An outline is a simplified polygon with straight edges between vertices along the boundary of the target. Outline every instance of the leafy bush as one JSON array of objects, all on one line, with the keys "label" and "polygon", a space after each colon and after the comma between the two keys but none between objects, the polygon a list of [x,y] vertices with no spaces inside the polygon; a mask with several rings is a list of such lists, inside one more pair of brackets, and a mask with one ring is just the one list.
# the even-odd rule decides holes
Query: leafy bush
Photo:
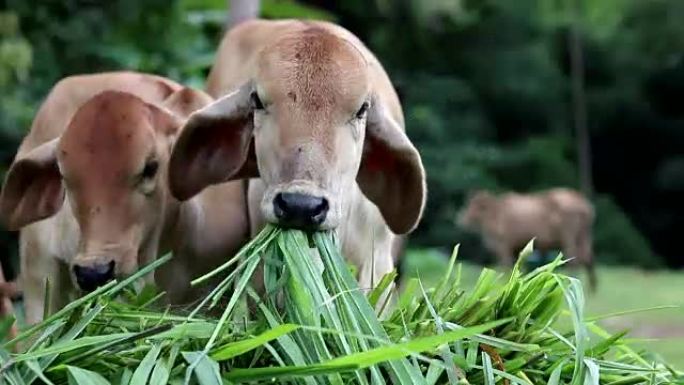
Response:
[{"label": "leafy bush", "polygon": [[603,195],[597,198],[595,206],[597,216],[594,234],[594,243],[598,261],[609,264],[627,264],[639,266],[646,268],[658,268],[664,266],[661,258],[653,253],[648,241],[641,235],[621,208],[608,196]]}]

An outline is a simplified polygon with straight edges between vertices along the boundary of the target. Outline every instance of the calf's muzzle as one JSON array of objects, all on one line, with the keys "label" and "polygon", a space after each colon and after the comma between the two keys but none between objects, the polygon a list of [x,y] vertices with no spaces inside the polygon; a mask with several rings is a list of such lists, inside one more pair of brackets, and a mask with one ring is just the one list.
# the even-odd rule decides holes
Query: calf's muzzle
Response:
[{"label": "calf's muzzle", "polygon": [[73,268],[74,274],[78,285],[84,292],[91,292],[103,285],[114,279],[115,261],[110,261],[109,263],[86,266],[74,265]]},{"label": "calf's muzzle", "polygon": [[316,230],[324,221],[329,209],[329,204],[327,199],[300,193],[280,193],[275,196],[273,203],[274,207],[274,213],[278,221],[281,226],[310,230]]}]

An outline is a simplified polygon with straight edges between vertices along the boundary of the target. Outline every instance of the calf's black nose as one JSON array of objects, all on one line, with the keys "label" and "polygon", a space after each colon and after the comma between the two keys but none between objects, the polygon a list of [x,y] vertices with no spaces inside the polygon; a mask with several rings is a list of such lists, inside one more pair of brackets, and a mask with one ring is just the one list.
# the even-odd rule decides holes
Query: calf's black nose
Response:
[{"label": "calf's black nose", "polygon": [[83,291],[90,292],[114,279],[114,269],[115,265],[114,260],[105,264],[98,264],[90,266],[84,266],[74,265],[73,268],[76,279],[78,285]]},{"label": "calf's black nose", "polygon": [[274,199],[274,213],[280,225],[302,229],[314,230],[324,222],[329,209],[329,205],[326,199],[305,194],[295,193],[278,193]]}]

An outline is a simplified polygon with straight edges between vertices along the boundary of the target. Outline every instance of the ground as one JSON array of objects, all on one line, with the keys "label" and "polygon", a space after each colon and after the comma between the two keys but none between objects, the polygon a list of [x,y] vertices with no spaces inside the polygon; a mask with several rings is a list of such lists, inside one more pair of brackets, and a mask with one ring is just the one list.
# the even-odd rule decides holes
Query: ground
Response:
[{"label": "ground", "polygon": [[[660,355],[677,368],[684,369],[684,272],[660,271],[647,272],[631,268],[600,266],[597,271],[599,280],[599,290],[594,294],[587,293],[587,302],[586,317],[613,315],[600,321],[601,325],[610,331],[616,332],[626,329],[630,330],[630,338],[638,346]],[[444,274],[448,258],[440,253],[422,250],[410,250],[403,264],[405,277],[418,275],[429,284]],[[473,285],[482,267],[465,263],[463,269],[464,285]],[[614,314],[640,309],[653,309],[620,315]],[[654,309],[661,306],[666,308]]]}]

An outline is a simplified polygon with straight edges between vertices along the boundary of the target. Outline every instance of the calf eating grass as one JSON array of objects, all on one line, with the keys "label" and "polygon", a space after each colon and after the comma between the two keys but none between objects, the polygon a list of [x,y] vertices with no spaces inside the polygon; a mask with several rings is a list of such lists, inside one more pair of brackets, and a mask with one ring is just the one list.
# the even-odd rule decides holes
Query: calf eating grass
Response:
[{"label": "calf eating grass", "polygon": [[509,266],[513,264],[515,253],[534,237],[535,247],[543,251],[554,249],[561,249],[565,256],[586,267],[592,290],[596,288],[597,282],[593,265],[592,240],[592,232],[594,213],[591,203],[579,193],[566,188],[557,188],[533,194],[509,193],[497,196],[485,191],[480,191],[472,195],[457,220],[462,227],[476,231],[482,235],[485,244],[497,257],[501,263]]},{"label": "calf eating grass", "polygon": [[8,173],[0,198],[0,217],[11,231],[20,229],[21,274],[28,322],[35,323],[42,318],[46,278],[51,284],[51,311],[60,310],[77,291],[91,291],[115,278],[131,274],[163,253],[172,250],[176,257],[154,275],[157,281],[168,293],[171,303],[183,302],[189,299],[191,278],[213,268],[238,249],[247,236],[248,229],[243,186],[239,183],[226,184],[209,189],[192,200],[181,204],[168,191],[166,179],[168,161],[173,143],[189,113],[212,102],[209,96],[156,76],[132,73],[110,73],[66,78],[55,86],[41,107]]},{"label": "calf eating grass", "polygon": [[350,32],[338,26],[322,22],[257,20],[243,23],[227,33],[222,42],[208,80],[208,91],[217,101],[191,115],[173,151],[169,172],[171,192],[181,200],[190,198],[209,185],[239,178],[261,178],[250,180],[248,205],[253,234],[267,222],[311,231],[338,229],[344,256],[357,267],[361,288],[369,288],[393,268],[392,247],[397,234],[406,234],[415,228],[422,214],[426,196],[425,177],[420,155],[404,132],[404,120],[401,106],[391,82],[375,56]]}]

